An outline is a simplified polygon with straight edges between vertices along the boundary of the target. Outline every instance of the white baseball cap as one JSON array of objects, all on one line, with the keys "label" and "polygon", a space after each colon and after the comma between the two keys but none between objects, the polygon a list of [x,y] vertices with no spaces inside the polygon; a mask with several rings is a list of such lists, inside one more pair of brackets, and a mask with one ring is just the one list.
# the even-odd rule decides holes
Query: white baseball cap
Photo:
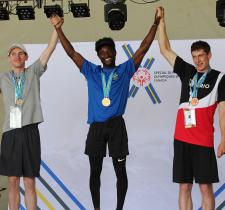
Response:
[{"label": "white baseball cap", "polygon": [[23,44],[15,43],[13,44],[12,44],[8,50],[8,55],[10,55],[11,51],[16,48],[20,48],[24,53],[28,54],[26,49],[24,45]]}]

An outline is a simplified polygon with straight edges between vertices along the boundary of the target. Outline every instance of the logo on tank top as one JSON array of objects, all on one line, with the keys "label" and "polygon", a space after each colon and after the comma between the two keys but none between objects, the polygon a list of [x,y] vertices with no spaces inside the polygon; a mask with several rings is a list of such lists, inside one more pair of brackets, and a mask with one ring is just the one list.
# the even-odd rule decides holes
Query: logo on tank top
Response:
[{"label": "logo on tank top", "polygon": [[[210,88],[210,84],[206,84],[205,83],[201,84],[199,88],[205,89],[209,89]],[[189,83],[190,84],[188,85],[193,87],[194,83],[193,79],[190,79]]]}]

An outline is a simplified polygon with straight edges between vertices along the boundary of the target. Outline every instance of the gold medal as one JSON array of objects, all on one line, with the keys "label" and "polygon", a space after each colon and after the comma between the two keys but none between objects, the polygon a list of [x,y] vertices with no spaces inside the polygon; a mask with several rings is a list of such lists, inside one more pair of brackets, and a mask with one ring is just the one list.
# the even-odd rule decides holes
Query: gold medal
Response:
[{"label": "gold medal", "polygon": [[198,98],[195,97],[191,99],[191,104],[194,106],[198,105],[199,101]]},{"label": "gold medal", "polygon": [[103,98],[102,102],[103,106],[108,107],[110,104],[111,103],[109,98],[105,97],[106,98]]},{"label": "gold medal", "polygon": [[16,99],[16,105],[21,106],[23,102],[23,100],[21,99]]}]

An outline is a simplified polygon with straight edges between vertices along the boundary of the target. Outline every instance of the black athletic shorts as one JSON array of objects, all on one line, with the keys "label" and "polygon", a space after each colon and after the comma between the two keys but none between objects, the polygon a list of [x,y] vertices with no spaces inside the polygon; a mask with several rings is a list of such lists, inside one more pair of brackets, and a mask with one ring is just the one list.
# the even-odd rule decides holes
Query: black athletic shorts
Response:
[{"label": "black athletic shorts", "polygon": [[26,126],[8,131],[3,133],[2,138],[0,156],[0,174],[6,176],[29,177],[39,177],[41,156],[40,141],[38,126],[37,124],[32,124]]},{"label": "black athletic shorts", "polygon": [[214,148],[205,147],[191,144],[187,143],[177,140],[175,140],[174,143],[174,148],[173,171],[173,181],[177,183],[193,183],[193,179],[197,183],[203,184],[207,184],[219,182],[217,164]]},{"label": "black athletic shorts", "polygon": [[90,125],[89,131],[87,137],[86,143],[85,154],[86,154],[93,157],[105,157],[106,155],[106,146],[108,142],[109,157],[123,157],[129,154],[128,149],[128,140],[126,128],[124,120],[122,117],[123,116],[119,116],[114,118],[110,119],[105,122],[95,122]]}]

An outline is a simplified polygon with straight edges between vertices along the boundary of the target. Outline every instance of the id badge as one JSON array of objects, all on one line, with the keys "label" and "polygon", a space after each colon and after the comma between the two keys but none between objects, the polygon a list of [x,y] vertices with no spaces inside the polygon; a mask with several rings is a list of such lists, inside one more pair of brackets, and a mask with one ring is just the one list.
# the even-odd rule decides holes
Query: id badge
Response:
[{"label": "id badge", "polygon": [[22,127],[22,123],[21,122],[22,116],[21,111],[19,107],[10,106],[10,128],[20,128]]},{"label": "id badge", "polygon": [[184,109],[184,122],[185,128],[197,127],[196,126],[196,122],[195,109]]}]

